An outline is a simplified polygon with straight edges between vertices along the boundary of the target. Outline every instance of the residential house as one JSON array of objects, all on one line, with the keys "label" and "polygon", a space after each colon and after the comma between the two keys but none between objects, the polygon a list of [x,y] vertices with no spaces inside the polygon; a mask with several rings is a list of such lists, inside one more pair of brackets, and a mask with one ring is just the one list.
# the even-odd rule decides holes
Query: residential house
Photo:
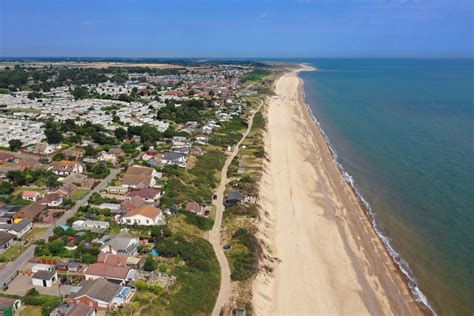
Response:
[{"label": "residential house", "polygon": [[73,184],[64,184],[64,185],[55,191],[54,193],[61,195],[65,197],[70,197],[74,191],[75,192],[77,189],[77,187]]},{"label": "residential house", "polygon": [[73,184],[76,186],[89,188],[93,186],[94,182],[94,180],[89,178],[85,175],[76,173],[77,174],[72,174],[63,179],[62,183],[65,184]]},{"label": "residential house", "polygon": [[44,198],[38,202],[41,204],[46,205],[49,207],[59,207],[63,202],[63,196],[57,193],[51,193],[47,195]]},{"label": "residential house", "polygon": [[84,157],[85,155],[85,150],[84,150],[80,148],[69,148],[64,150],[63,149],[62,153],[64,156],[65,157],[69,159],[70,158],[74,158],[72,159],[78,160]]},{"label": "residential house", "polygon": [[32,229],[32,220],[28,219],[19,219],[19,220],[11,224],[0,224],[0,231],[6,232],[15,235],[16,238],[22,238],[26,233]]},{"label": "residential house", "polygon": [[129,189],[128,187],[116,186],[110,186],[106,188],[106,192],[109,194],[118,195],[127,195],[129,191]]},{"label": "residential house", "polygon": [[25,206],[20,210],[14,214],[14,218],[17,219],[28,219],[33,221],[39,219],[41,215],[46,214],[48,209],[47,205],[36,202],[32,203],[32,204]]},{"label": "residential house", "polygon": [[205,216],[206,211],[205,207],[196,202],[192,201],[193,202],[188,202],[186,206],[186,211],[194,213],[201,216]]},{"label": "residential house", "polygon": [[104,151],[103,150],[97,158],[98,161],[112,162],[110,163],[115,164],[117,163],[117,156],[113,154],[108,153]]},{"label": "residential house", "polygon": [[41,193],[34,191],[26,191],[22,192],[22,199],[35,202],[42,198],[42,197]]},{"label": "residential house", "polygon": [[127,211],[131,209],[139,208],[145,205],[145,201],[142,197],[138,196],[133,196],[128,198],[121,203],[121,207]]},{"label": "residential house", "polygon": [[63,302],[50,313],[50,316],[96,316],[96,312],[94,308],[86,304],[81,302],[75,303],[70,304]]},{"label": "residential house", "polygon": [[165,165],[175,165],[181,167],[186,167],[187,154],[176,152],[166,152],[162,154],[161,159],[161,163]]},{"label": "residential house", "polygon": [[155,207],[151,205],[146,205],[139,208],[131,209],[124,215],[119,219],[119,223],[127,225],[142,225],[146,226],[163,225],[165,224],[164,216],[161,209]]},{"label": "residential house", "polygon": [[101,232],[106,230],[110,227],[109,223],[105,221],[85,220],[77,220],[72,223],[72,228],[76,230],[87,230],[95,232]]},{"label": "residential house", "polygon": [[97,262],[100,263],[117,266],[127,266],[127,264],[129,256],[125,255],[117,255],[109,253],[106,253],[100,252],[97,258]]},{"label": "residential house", "polygon": [[225,201],[225,206],[228,207],[229,207],[242,203],[243,199],[243,195],[240,192],[236,191],[232,191],[227,194]]},{"label": "residential house", "polygon": [[155,187],[156,183],[155,177],[157,176],[157,172],[151,168],[139,166],[132,166],[127,169],[122,181],[122,186],[125,187],[137,189],[148,187]]},{"label": "residential house", "polygon": [[4,231],[0,231],[0,251],[6,250],[14,241],[15,235],[8,233]]},{"label": "residential house", "polygon": [[139,242],[139,238],[128,233],[128,232],[124,230],[114,235],[108,235],[101,238],[98,242],[102,244],[99,251],[106,253],[118,254],[123,255],[132,256],[136,255],[138,247]]},{"label": "residential house", "polygon": [[62,160],[60,161],[52,161],[48,170],[52,170],[56,175],[63,176],[67,176],[72,174],[83,173],[84,171],[84,167],[79,162],[75,161]]},{"label": "residential house", "polygon": [[84,281],[79,291],[70,293],[69,297],[64,300],[70,304],[77,304],[82,303],[95,309],[98,311],[108,311],[125,304],[129,302],[134,293],[134,291],[129,287],[125,287],[119,284],[114,283],[101,278]]},{"label": "residential house", "polygon": [[130,268],[126,266],[120,266],[100,262],[91,264],[84,270],[85,280],[92,280],[100,278],[103,278],[115,283],[123,284],[128,281],[134,278],[136,274],[136,270]]},{"label": "residential house", "polygon": [[142,198],[148,203],[153,203],[159,200],[160,196],[161,196],[161,192],[159,189],[151,188],[144,188],[137,191],[133,191],[128,194],[128,197],[133,197],[137,196]]},{"label": "residential house", "polygon": [[33,274],[32,278],[32,282],[34,286],[45,287],[52,287],[53,285],[58,279],[57,273],[55,269],[50,270],[52,271],[42,270],[40,270]]}]

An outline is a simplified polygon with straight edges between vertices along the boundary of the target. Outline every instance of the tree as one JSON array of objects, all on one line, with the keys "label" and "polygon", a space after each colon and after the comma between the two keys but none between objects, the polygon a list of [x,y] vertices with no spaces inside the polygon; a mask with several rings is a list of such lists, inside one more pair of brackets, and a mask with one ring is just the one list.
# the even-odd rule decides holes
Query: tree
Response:
[{"label": "tree", "polygon": [[11,183],[7,182],[1,182],[0,185],[0,195],[6,195],[10,194],[14,191],[14,187]]},{"label": "tree", "polygon": [[11,139],[9,142],[10,150],[12,151],[16,151],[21,148],[22,144],[23,144],[20,140],[16,139]]},{"label": "tree", "polygon": [[47,139],[47,142],[50,144],[56,144],[60,143],[63,139],[63,135],[56,125],[54,125],[52,126],[44,129],[46,130],[44,131]]},{"label": "tree", "polygon": [[120,141],[123,141],[127,136],[127,132],[124,128],[120,127],[116,129],[115,128],[114,133],[115,137]]},{"label": "tree", "polygon": [[147,257],[143,267],[144,271],[152,271],[156,270],[157,266],[156,262],[155,261],[151,255],[147,255],[149,256]]},{"label": "tree", "polygon": [[53,187],[57,187],[58,186],[58,182],[56,177],[54,175],[50,175],[50,177],[49,175],[46,181],[46,185],[51,188]]},{"label": "tree", "polygon": [[26,183],[26,178],[24,174],[21,171],[17,170],[10,170],[9,172],[8,170],[7,176],[14,185],[17,186],[25,185]]}]

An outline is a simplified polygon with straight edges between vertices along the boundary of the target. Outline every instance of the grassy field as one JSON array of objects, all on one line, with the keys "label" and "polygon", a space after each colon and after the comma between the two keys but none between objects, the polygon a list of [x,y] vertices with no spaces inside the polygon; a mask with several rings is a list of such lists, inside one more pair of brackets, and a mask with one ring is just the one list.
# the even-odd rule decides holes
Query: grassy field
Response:
[{"label": "grassy field", "polygon": [[41,310],[41,306],[37,306],[25,305],[22,310],[21,310],[19,315],[22,316],[40,316],[42,315]]},{"label": "grassy field", "polygon": [[72,193],[71,198],[73,202],[77,201],[85,197],[89,191],[88,189],[84,189],[80,188],[81,189],[78,189]]}]

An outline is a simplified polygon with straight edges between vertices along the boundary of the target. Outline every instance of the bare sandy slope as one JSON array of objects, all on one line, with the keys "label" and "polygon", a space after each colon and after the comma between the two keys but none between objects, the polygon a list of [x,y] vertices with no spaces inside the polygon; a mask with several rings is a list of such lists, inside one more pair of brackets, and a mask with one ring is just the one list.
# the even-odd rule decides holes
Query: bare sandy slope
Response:
[{"label": "bare sandy slope", "polygon": [[317,127],[304,104],[300,87],[301,82],[296,71],[283,75],[275,84],[276,97],[271,97],[268,112],[268,130],[265,146],[270,159],[266,164],[261,186],[262,221],[260,225],[260,237],[268,246],[268,254],[276,259],[269,263],[273,268],[273,272],[259,274],[254,283],[253,304],[257,315],[367,315],[410,315],[423,313],[412,297],[401,276],[371,226],[369,221],[348,184],[344,182]]}]

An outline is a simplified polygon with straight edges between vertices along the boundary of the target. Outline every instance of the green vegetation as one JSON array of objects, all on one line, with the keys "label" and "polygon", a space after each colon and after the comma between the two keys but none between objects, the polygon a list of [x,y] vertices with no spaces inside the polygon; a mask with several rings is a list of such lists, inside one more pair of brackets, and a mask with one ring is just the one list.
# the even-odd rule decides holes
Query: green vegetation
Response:
[{"label": "green vegetation", "polygon": [[174,204],[179,205],[183,205],[188,202],[193,201],[203,204],[211,202],[212,191],[217,185],[219,178],[219,173],[222,168],[225,161],[225,157],[221,152],[215,151],[210,151],[199,157],[193,169],[188,172],[177,168],[167,168],[166,171],[171,171],[171,176],[165,186],[165,193],[160,202],[163,207],[169,207]]},{"label": "green vegetation", "polygon": [[181,212],[185,215],[185,219],[187,223],[196,226],[200,229],[206,231],[212,229],[214,223],[213,220],[204,217],[187,211],[185,211]]},{"label": "green vegetation", "polygon": [[179,235],[168,238],[157,244],[157,249],[160,254],[165,257],[174,257],[177,261],[184,260],[185,265],[177,265],[172,273],[177,277],[177,292],[164,295],[166,314],[181,315],[211,314],[219,288],[219,279],[220,279],[218,263],[211,245],[209,242],[199,237],[194,237]]},{"label": "green vegetation", "polygon": [[148,255],[146,259],[143,267],[144,271],[155,271],[157,267],[157,264],[154,259],[151,255]]},{"label": "green vegetation", "polygon": [[92,164],[87,162],[86,167],[87,175],[93,178],[98,179],[102,179],[108,176],[110,172],[109,168],[113,167],[110,163],[101,161],[102,162],[97,162]]},{"label": "green vegetation", "polygon": [[21,148],[22,144],[22,142],[20,140],[16,139],[13,139],[9,140],[9,146],[11,151],[16,151]]},{"label": "green vegetation", "polygon": [[41,306],[41,316],[49,316],[52,311],[62,302],[62,298],[58,296],[54,296],[46,295],[39,294],[37,290],[32,287],[26,294],[23,298],[23,302],[28,305]]},{"label": "green vegetation", "polygon": [[270,71],[262,67],[255,67],[252,71],[245,76],[242,81],[243,83],[249,81],[255,81],[260,80],[264,77],[270,74]]},{"label": "green vegetation", "polygon": [[177,123],[183,123],[189,121],[196,121],[200,122],[208,115],[206,111],[207,107],[207,104],[200,100],[190,100],[182,103],[180,107],[175,107],[175,101],[170,101],[165,107],[160,109],[157,114],[157,118],[164,120],[169,120],[173,121]]},{"label": "green vegetation", "polygon": [[232,272],[231,273],[231,279],[235,281],[242,281],[248,279],[254,275],[255,275],[258,269],[258,262],[261,251],[261,247],[257,240],[247,229],[241,228],[235,232],[232,238],[233,247],[229,254],[230,263]]},{"label": "green vegetation", "polygon": [[224,124],[222,128],[219,129],[215,132],[209,137],[209,144],[222,147],[226,147],[229,145],[234,146],[243,136],[241,132],[248,126],[245,120],[239,117],[234,117],[229,121]]}]

